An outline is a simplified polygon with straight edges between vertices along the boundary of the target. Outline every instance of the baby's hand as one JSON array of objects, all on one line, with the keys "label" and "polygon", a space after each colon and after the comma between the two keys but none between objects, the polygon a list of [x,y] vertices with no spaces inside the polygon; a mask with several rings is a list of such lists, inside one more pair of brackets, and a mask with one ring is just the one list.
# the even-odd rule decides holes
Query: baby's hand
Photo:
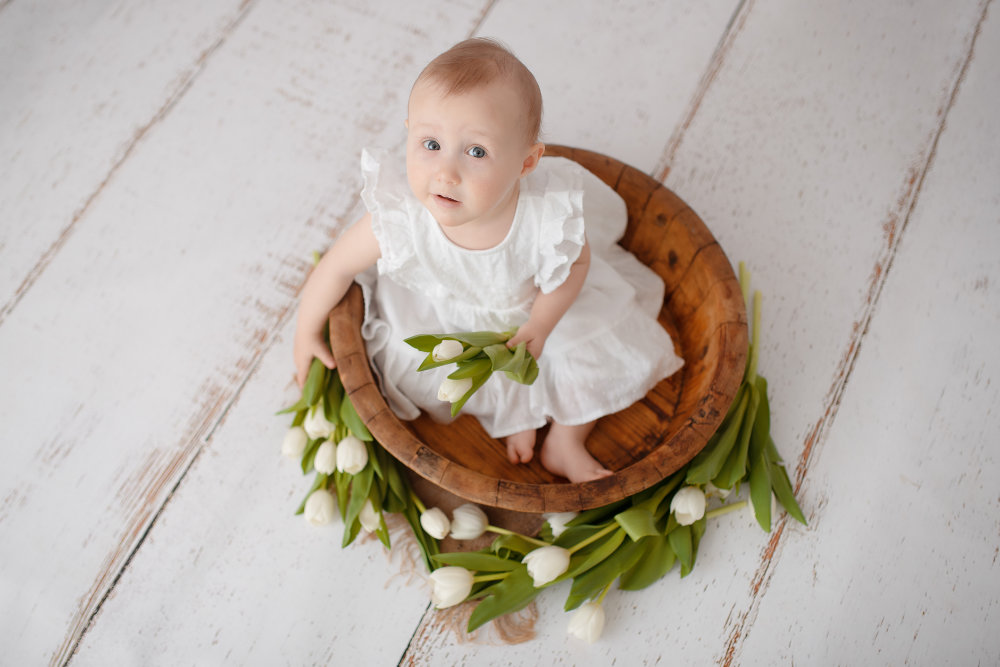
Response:
[{"label": "baby's hand", "polygon": [[507,343],[507,347],[511,349],[516,348],[521,342],[525,342],[527,351],[537,360],[541,356],[545,343],[550,332],[541,330],[533,326],[530,320],[517,329],[516,333]]},{"label": "baby's hand", "polygon": [[327,368],[332,369],[336,367],[335,359],[329,347],[321,335],[300,335],[296,334],[293,352],[293,357],[296,370],[296,382],[300,388],[304,385],[313,357],[318,358]]}]

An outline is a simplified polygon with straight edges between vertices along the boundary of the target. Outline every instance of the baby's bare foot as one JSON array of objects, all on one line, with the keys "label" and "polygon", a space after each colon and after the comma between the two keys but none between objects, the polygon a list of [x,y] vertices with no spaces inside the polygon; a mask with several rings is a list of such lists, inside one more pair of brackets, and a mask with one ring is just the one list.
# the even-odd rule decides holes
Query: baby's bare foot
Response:
[{"label": "baby's bare foot", "polygon": [[514,434],[505,438],[508,458],[512,463],[527,463],[532,459],[536,436],[536,431],[533,429]]},{"label": "baby's bare foot", "polygon": [[548,435],[543,443],[540,455],[542,464],[548,470],[554,474],[562,476],[573,482],[589,481],[609,476],[613,474],[590,455],[585,446],[586,438],[593,426],[592,424],[569,427],[553,424]]}]

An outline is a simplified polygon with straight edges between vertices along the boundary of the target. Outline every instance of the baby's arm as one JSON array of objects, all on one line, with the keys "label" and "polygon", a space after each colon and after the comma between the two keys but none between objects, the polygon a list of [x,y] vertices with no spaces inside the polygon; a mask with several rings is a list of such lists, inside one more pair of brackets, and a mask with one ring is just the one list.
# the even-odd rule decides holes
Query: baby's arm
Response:
[{"label": "baby's arm", "polygon": [[357,274],[374,265],[380,256],[380,248],[372,230],[370,213],[366,215],[342,234],[326,253],[310,275],[304,287],[296,325],[293,356],[296,369],[296,382],[302,387],[314,356],[329,368],[335,368],[335,360],[323,335],[325,325],[331,310],[344,296]]},{"label": "baby's arm", "polygon": [[541,354],[548,336],[578,296],[584,283],[590,264],[590,249],[589,242],[585,242],[578,257],[571,267],[569,274],[564,282],[548,294],[541,293],[536,297],[527,322],[522,325],[508,343],[508,347],[514,347],[522,341],[526,342],[527,350],[537,359]]}]

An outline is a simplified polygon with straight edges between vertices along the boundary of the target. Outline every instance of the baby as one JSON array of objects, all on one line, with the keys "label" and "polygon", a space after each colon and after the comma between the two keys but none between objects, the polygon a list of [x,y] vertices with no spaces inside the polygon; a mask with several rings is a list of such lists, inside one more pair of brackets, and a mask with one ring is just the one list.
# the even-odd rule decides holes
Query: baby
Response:
[{"label": "baby", "polygon": [[598,417],[626,408],[682,365],[668,336],[656,321],[664,288],[657,277],[615,243],[624,229],[624,205],[617,195],[576,163],[560,158],[542,158],[544,146],[539,140],[542,103],[538,84],[524,65],[506,49],[492,40],[472,39],[460,43],[434,59],[415,80],[408,102],[405,177],[394,161],[365,151],[361,161],[366,184],[361,195],[369,212],[343,233],[321,260],[304,287],[293,347],[297,378],[301,386],[313,356],[332,369],[336,364],[322,332],[329,312],[356,279],[364,288],[366,308],[363,336],[389,405],[403,419],[414,419],[422,409],[441,421],[450,418],[449,405],[437,399],[437,389],[448,370],[416,372],[423,355],[402,342],[406,337],[426,333],[518,329],[508,346],[523,342],[539,363],[539,378],[529,387],[496,376],[471,397],[462,411],[477,417],[490,436],[504,439],[511,463],[526,462],[533,458],[537,428],[552,424],[539,452],[542,466],[576,483],[612,474],[587,452],[585,442]]}]

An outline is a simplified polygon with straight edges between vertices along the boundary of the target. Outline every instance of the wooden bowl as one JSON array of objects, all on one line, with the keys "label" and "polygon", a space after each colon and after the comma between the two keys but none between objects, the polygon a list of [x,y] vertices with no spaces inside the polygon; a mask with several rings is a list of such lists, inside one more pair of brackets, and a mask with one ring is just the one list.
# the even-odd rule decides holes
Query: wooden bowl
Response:
[{"label": "wooden bowl", "polygon": [[628,227],[621,244],[662,277],[667,289],[659,320],[672,337],[686,363],[679,373],[661,382],[639,402],[622,411],[600,419],[587,443],[592,455],[615,474],[601,480],[573,484],[544,470],[536,457],[529,464],[509,464],[504,444],[489,437],[474,418],[465,415],[448,425],[437,424],[425,415],[412,422],[401,422],[385,403],[373,378],[359,329],[364,311],[359,287],[355,284],[330,315],[330,341],[346,391],[375,438],[397,459],[424,479],[462,499],[495,508],[533,514],[586,509],[606,505],[646,489],[682,467],[702,449],[723,418],[743,376],[748,344],[745,307],[739,285],[723,250],[694,211],[668,189],[644,173],[611,158],[585,150],[549,145],[545,153],[574,159],[622,195],[628,207]]}]

